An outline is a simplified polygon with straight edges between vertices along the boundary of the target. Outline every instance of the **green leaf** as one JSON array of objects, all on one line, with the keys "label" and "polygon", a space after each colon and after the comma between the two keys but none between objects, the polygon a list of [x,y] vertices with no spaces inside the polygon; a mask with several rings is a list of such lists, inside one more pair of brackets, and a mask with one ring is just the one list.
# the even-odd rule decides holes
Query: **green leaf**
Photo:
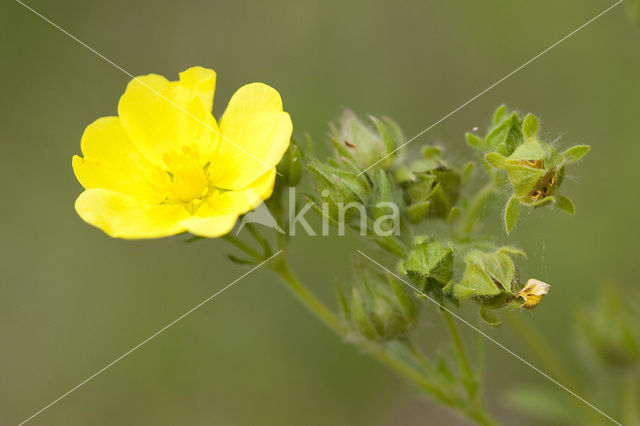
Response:
[{"label": "green leaf", "polygon": [[500,154],[496,152],[486,153],[485,158],[493,167],[498,168],[502,168],[505,166],[506,162],[506,158]]},{"label": "green leaf", "polygon": [[585,155],[590,151],[591,147],[587,145],[578,145],[570,148],[563,152],[561,155],[564,159],[565,164],[571,164],[580,161],[584,155]]},{"label": "green leaf", "polygon": [[539,128],[539,122],[536,116],[532,114],[527,114],[523,122],[523,133],[525,137],[529,138],[537,136]]},{"label": "green leaf", "polygon": [[497,327],[501,325],[502,323],[496,314],[490,311],[490,310],[483,306],[481,306],[480,311],[480,316],[484,321],[486,324],[492,327]]},{"label": "green leaf", "polygon": [[570,199],[566,197],[561,195],[557,195],[556,198],[555,207],[560,210],[571,215],[575,215],[575,207],[573,203]]},{"label": "green leaf", "polygon": [[518,219],[520,212],[520,201],[513,195],[509,200],[506,206],[504,216],[505,228],[507,233],[510,233],[514,227]]}]

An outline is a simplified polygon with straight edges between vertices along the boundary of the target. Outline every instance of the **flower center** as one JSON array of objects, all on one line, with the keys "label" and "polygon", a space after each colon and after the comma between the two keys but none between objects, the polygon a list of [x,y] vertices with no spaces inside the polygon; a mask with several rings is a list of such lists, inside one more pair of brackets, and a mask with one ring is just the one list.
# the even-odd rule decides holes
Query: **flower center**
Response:
[{"label": "flower center", "polygon": [[165,188],[168,192],[167,201],[182,203],[193,214],[209,192],[209,181],[207,172],[209,163],[203,165],[196,146],[189,146],[185,145],[178,151],[171,151],[163,154],[163,161],[166,167],[165,172],[168,177]]}]

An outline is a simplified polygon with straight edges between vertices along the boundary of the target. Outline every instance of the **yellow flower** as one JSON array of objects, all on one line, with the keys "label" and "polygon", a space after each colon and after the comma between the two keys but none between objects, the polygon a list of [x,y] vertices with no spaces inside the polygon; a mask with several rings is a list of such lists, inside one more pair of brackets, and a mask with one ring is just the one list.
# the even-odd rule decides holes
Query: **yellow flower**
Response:
[{"label": "yellow flower", "polygon": [[113,237],[134,239],[163,237],[187,231],[200,236],[215,237],[226,234],[233,228],[238,216],[254,208],[272,194],[275,177],[275,168],[288,147],[292,131],[292,124],[289,114],[283,111],[281,98],[276,90],[262,83],[254,83],[243,86],[233,95],[218,125],[211,112],[213,103],[216,75],[214,71],[200,67],[193,67],[181,73],[179,81],[170,81],[159,75],[151,74],[134,79],[129,84],[118,105],[118,117],[101,117],[86,128],[81,141],[83,158],[74,155],[73,166],[76,177],[86,190],[76,199],[75,208],[82,219]]},{"label": "yellow flower", "polygon": [[544,295],[548,294],[550,287],[550,285],[542,281],[533,278],[528,280],[524,287],[520,291],[517,296],[523,298],[524,302],[522,306],[528,309],[532,309],[538,305]]}]

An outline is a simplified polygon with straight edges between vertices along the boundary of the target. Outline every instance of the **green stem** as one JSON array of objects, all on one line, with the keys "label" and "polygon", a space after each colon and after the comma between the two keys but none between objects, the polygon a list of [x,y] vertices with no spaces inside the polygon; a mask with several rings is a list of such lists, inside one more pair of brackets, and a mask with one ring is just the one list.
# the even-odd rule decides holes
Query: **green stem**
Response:
[{"label": "green stem", "polygon": [[473,380],[474,376],[474,373],[469,360],[466,354],[465,348],[459,332],[452,315],[449,311],[443,309],[441,311],[447,324],[450,333],[454,341],[455,346],[458,354],[464,375],[469,379]]},{"label": "green stem", "polygon": [[463,407],[468,417],[483,425],[493,425],[497,424],[496,420],[491,417],[487,412],[478,389],[478,381],[472,367],[466,351],[459,331],[452,314],[448,311],[443,309],[441,311],[453,340],[460,363],[463,375],[463,383],[470,403]]},{"label": "green stem", "polygon": [[348,331],[340,319],[307,289],[293,274],[284,260],[280,259],[274,264],[273,269],[292,292],[302,303],[326,325],[335,332],[342,337],[346,336]]},{"label": "green stem", "polygon": [[495,192],[496,188],[495,179],[492,178],[491,182],[487,183],[475,196],[470,202],[467,208],[461,224],[461,233],[466,236],[472,233],[477,223],[477,220],[486,202]]},{"label": "green stem", "polygon": [[[357,339],[354,344],[407,379],[413,382],[425,391],[433,396],[444,404],[464,414],[482,425],[496,425],[495,421],[488,415],[482,406],[475,404],[471,406],[465,406],[455,399],[447,395],[438,385],[429,379],[436,374],[432,366],[410,345],[406,346],[406,341],[401,341],[410,352],[419,364],[419,369],[391,350],[387,350],[384,345]],[[302,303],[326,325],[342,338],[346,337],[349,331],[342,321],[306,288],[293,274],[284,260],[279,260],[271,267],[290,290]]]}]

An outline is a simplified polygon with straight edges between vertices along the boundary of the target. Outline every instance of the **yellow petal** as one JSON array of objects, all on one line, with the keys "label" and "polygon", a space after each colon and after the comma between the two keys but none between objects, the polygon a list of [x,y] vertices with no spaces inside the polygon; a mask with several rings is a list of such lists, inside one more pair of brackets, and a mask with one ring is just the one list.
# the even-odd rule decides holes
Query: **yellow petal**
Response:
[{"label": "yellow petal", "polygon": [[89,189],[80,194],[75,204],[75,209],[82,219],[88,223],[101,229],[110,236],[128,239],[157,238],[176,234],[186,231],[180,222],[189,216],[187,212],[182,206],[174,205],[158,205],[146,204],[124,194],[105,189]]},{"label": "yellow petal", "polygon": [[195,235],[208,238],[214,238],[219,237],[228,233],[232,230],[237,219],[237,215],[216,215],[218,216],[200,217],[195,216],[182,221],[181,224],[186,230]]},{"label": "yellow petal", "polygon": [[289,114],[283,111],[281,98],[276,90],[262,83],[252,83],[242,87],[233,95],[225,112],[222,117],[220,127],[223,137],[220,141],[220,147],[212,161],[212,178],[216,186],[228,189],[242,189],[276,166],[289,145],[292,131],[292,124]]},{"label": "yellow petal", "polygon": [[275,172],[270,170],[242,191],[226,191],[211,195],[199,209],[194,217],[185,220],[181,223],[187,230],[195,235],[212,238],[227,234],[233,227],[239,215],[243,214],[256,207],[272,194],[275,178]]},{"label": "yellow petal", "polygon": [[207,112],[211,112],[213,104],[216,81],[216,74],[213,70],[197,66],[198,67],[192,67],[180,73],[180,84],[197,93]]},{"label": "yellow petal", "polygon": [[76,177],[85,189],[100,188],[109,189],[127,194],[143,200],[152,201],[159,201],[160,194],[155,194],[149,183],[150,177],[152,173],[153,167],[138,151],[125,131],[117,117],[104,117],[95,121],[86,128],[81,140],[81,147],[84,158],[74,156],[72,164]]},{"label": "yellow petal", "polygon": [[212,81],[200,80],[201,85],[195,83],[197,71],[187,71],[184,82],[170,82],[160,75],[152,74],[136,78],[130,82],[118,105],[118,114],[126,131],[136,146],[144,156],[156,165],[163,166],[164,154],[180,153],[184,146],[191,150],[196,149],[203,165],[208,162],[217,144],[220,132],[210,110],[203,104],[202,95],[210,89],[211,102],[213,97]]}]

